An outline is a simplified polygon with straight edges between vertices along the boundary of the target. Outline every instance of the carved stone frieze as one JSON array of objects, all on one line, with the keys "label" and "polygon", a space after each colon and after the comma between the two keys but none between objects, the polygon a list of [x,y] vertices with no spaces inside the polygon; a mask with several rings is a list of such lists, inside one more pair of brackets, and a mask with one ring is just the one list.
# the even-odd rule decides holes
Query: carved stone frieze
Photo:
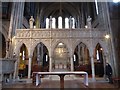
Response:
[{"label": "carved stone frieze", "polygon": [[[106,48],[105,43],[107,42],[104,40],[104,36],[106,33],[106,31],[102,29],[93,29],[95,28],[89,29],[82,28],[80,29],[73,29],[75,30],[69,29],[71,30],[67,29],[53,29],[55,30],[49,29],[51,30],[45,29],[35,29],[31,30],[27,29],[20,30],[22,29],[17,30],[16,35],[15,42],[16,40],[16,49],[18,50],[20,49],[20,45],[23,45],[20,43],[24,43],[25,44],[27,48],[31,48],[29,52],[30,52],[34,53],[33,52],[38,43],[42,42],[47,48],[50,51],[48,52],[52,52],[56,46],[57,44],[61,42],[65,44],[68,49],[73,53],[76,46],[81,42],[85,44],[88,48],[88,49],[92,47],[93,47],[93,50],[96,46],[98,42],[99,43],[104,47],[102,48]],[[91,41],[92,39],[92,43],[91,45]]]}]

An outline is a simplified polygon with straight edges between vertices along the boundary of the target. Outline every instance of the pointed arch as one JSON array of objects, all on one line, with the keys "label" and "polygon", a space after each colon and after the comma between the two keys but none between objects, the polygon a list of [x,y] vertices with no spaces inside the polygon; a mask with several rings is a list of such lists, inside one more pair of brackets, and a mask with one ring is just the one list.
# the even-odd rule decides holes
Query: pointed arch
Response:
[{"label": "pointed arch", "polygon": [[40,40],[41,41],[35,41],[33,45],[31,46],[31,50],[30,51],[33,56],[33,53],[35,49],[36,46],[40,43],[42,43],[45,47],[46,45],[46,47],[49,53],[49,49],[47,44]]},{"label": "pointed arch", "polygon": [[76,56],[76,60],[74,62],[74,70],[77,71],[85,71],[89,73],[87,74],[91,74],[91,64],[90,60],[89,56],[90,58],[88,47],[86,46],[87,45],[82,42],[79,42],[75,48],[74,51],[74,55]]},{"label": "pointed arch", "polygon": [[53,43],[51,52],[53,53],[51,53],[53,56],[54,51],[56,47],[59,43],[64,43],[62,44],[66,45],[66,47],[68,50],[70,56],[71,47],[67,45],[71,45],[63,40],[59,40],[57,41],[54,43]]},{"label": "pointed arch", "polygon": [[19,55],[19,51],[23,44],[25,45],[28,51],[29,54],[29,51],[30,53],[29,48],[26,43],[25,43],[21,41],[22,42],[18,42],[15,47],[14,51],[16,55]]},{"label": "pointed arch", "polygon": [[[37,42],[33,51],[32,64],[32,72],[35,71],[46,71],[47,70],[48,72],[49,68],[49,52],[46,46],[41,42],[38,43]],[[47,57],[46,58],[46,56],[47,56]],[[46,59],[47,59],[47,60],[46,61]]]},{"label": "pointed arch", "polygon": [[90,49],[88,45],[89,41],[87,44],[86,41],[80,40],[79,40],[76,42],[75,43],[73,47],[73,53],[75,49],[78,44],[83,43],[85,46],[86,44],[86,46],[90,52],[89,48]]},{"label": "pointed arch", "polygon": [[28,63],[29,65],[28,60],[29,62],[28,57],[28,50],[25,44],[23,43],[20,48],[19,52],[19,56],[18,67],[18,76],[22,78],[24,78],[28,76]]},{"label": "pointed arch", "polygon": [[[98,62],[98,60],[102,60],[103,63],[103,51],[104,51],[100,43],[97,43],[97,44],[94,50],[94,57]],[[99,56],[102,55],[101,57]]]},{"label": "pointed arch", "polygon": [[95,75],[98,75],[99,77],[103,77],[103,76],[105,72],[104,71],[104,66],[105,68],[104,64],[105,66],[104,55],[103,51],[104,51],[100,43],[97,43],[95,48],[94,51],[94,57],[95,71]]}]

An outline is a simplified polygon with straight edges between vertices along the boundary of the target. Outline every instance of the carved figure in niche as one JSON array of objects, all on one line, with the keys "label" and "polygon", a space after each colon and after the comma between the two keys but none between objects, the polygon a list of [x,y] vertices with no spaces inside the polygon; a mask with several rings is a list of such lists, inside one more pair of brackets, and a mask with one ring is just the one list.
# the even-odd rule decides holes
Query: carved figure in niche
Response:
[{"label": "carved figure in niche", "polygon": [[89,28],[93,27],[91,25],[91,21],[92,19],[89,15],[87,19],[87,24],[88,28]]},{"label": "carved figure in niche", "polygon": [[33,28],[34,19],[32,15],[31,18],[29,20],[30,29],[34,29]]}]

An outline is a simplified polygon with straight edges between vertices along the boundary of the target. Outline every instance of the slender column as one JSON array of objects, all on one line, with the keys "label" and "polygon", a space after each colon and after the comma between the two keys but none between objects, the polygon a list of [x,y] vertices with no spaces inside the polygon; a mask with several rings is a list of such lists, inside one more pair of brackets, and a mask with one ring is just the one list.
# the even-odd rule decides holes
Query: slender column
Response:
[{"label": "slender column", "polygon": [[[21,8],[17,8],[19,9],[19,13],[18,20],[19,18],[18,23],[18,27],[16,28],[22,28],[23,19],[24,7],[24,0],[22,0],[23,1],[18,3],[20,3],[19,6]],[[21,0],[20,0],[20,1],[21,1]]]},{"label": "slender column", "polygon": [[12,38],[12,32],[14,19],[14,16],[15,12],[14,14],[16,4],[17,3],[13,2],[11,15],[10,22],[9,30],[8,37],[8,44],[7,42],[8,46],[7,44],[8,48],[7,55],[6,57],[10,57],[10,53],[11,43],[10,42]]},{"label": "slender column", "polygon": [[20,59],[19,52],[17,56],[16,57],[15,65],[14,69],[15,67],[14,72],[13,79],[19,78],[18,77],[19,69],[19,65]]},{"label": "slender column", "polygon": [[51,15],[49,21],[50,29],[52,29],[52,17]]},{"label": "slender column", "polygon": [[80,28],[80,19],[78,15],[77,19],[78,18],[77,28]]},{"label": "slender column", "polygon": [[61,27],[65,28],[65,17],[62,17],[63,26]]},{"label": "slender column", "polygon": [[38,44],[37,49],[37,60],[39,66],[40,64],[40,44]]},{"label": "slender column", "polygon": [[58,28],[58,18],[56,18],[56,28]]},{"label": "slender column", "polygon": [[105,53],[103,61],[104,63],[104,77],[106,80],[106,61],[107,63],[106,58],[107,54]]},{"label": "slender column", "polygon": [[40,62],[42,63],[40,63],[42,66],[43,62],[43,43],[41,46],[41,58]]},{"label": "slender column", "polygon": [[[10,42],[8,43],[9,47],[8,51],[9,49],[8,53],[9,52],[7,56],[8,57],[12,57],[13,53],[12,54],[13,50],[13,46],[12,43],[14,42],[11,42],[13,36],[15,35],[16,29],[21,27],[22,23],[21,19],[22,20],[21,16],[22,18],[23,14],[24,8],[23,10],[24,6],[24,4],[23,6],[24,2],[20,3],[22,2],[13,2],[13,3],[12,7],[13,5],[12,9],[10,21],[9,31],[8,38]],[[19,1],[20,1],[21,0],[19,0]],[[21,10],[21,8],[22,8],[22,9]]]},{"label": "slender column", "polygon": [[82,59],[83,59],[82,63],[84,64],[84,46],[82,46]]},{"label": "slender column", "polygon": [[52,57],[50,55],[49,60],[49,72],[53,71],[52,70]]},{"label": "slender column", "polygon": [[69,28],[72,29],[72,17],[70,15],[69,22]]},{"label": "slender column", "polygon": [[73,56],[70,57],[71,65],[71,71],[74,71],[74,67],[73,60]]},{"label": "slender column", "polygon": [[31,66],[32,60],[32,56],[30,54],[29,58],[28,71],[28,79],[30,79],[31,73]]},{"label": "slender column", "polygon": [[13,79],[17,78],[18,74],[17,73],[18,68],[17,70],[18,66],[17,68],[18,64],[16,60],[15,62],[15,67]]},{"label": "slender column", "polygon": [[6,44],[6,58],[10,57],[9,56],[9,39],[7,39]]},{"label": "slender column", "polygon": [[80,54],[80,45],[78,45],[78,55],[79,63],[80,65],[80,59],[81,61]]},{"label": "slender column", "polygon": [[94,63],[94,59],[92,55],[91,58],[91,62],[92,74],[92,80],[95,81],[95,72]]},{"label": "slender column", "polygon": [[84,20],[85,15],[84,10],[85,12],[84,8],[85,10],[84,5],[84,3],[81,3],[81,28],[84,28],[85,24],[85,18]]},{"label": "slender column", "polygon": [[87,48],[85,46],[85,55],[84,53],[85,59],[85,64],[88,64],[88,57]]}]

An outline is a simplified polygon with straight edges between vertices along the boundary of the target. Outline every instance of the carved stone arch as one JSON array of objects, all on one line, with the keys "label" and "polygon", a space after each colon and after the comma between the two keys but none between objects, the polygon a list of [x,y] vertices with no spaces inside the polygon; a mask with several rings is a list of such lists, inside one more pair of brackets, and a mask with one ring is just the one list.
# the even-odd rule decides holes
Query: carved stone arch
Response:
[{"label": "carved stone arch", "polygon": [[31,45],[31,47],[30,51],[33,56],[33,53],[35,49],[35,48],[37,45],[37,44],[41,42],[40,40],[36,40],[32,42],[34,43]]},{"label": "carved stone arch", "polygon": [[[66,45],[68,51],[69,53],[71,49],[70,45],[69,47],[70,43],[68,43],[63,40],[60,39],[58,40],[53,43],[52,50],[51,51],[53,56],[54,51],[56,47],[59,43],[62,43]],[[70,53],[68,54],[70,57]]]},{"label": "carved stone arch", "polygon": [[33,53],[35,49],[35,48],[39,43],[43,43],[46,47],[49,53],[49,49],[47,44],[42,40],[38,40],[34,41],[32,46],[31,47],[30,51],[33,56]]},{"label": "carved stone arch", "polygon": [[76,47],[79,43],[81,43],[85,44],[87,48],[89,51],[90,52],[89,48],[90,50],[88,43],[86,41],[82,40],[77,40],[73,46],[73,54]]},{"label": "carved stone arch", "polygon": [[103,50],[104,54],[106,52],[107,54],[108,51],[107,46],[105,41],[99,40],[99,42],[104,51]]},{"label": "carved stone arch", "polygon": [[20,48],[23,44],[23,42],[18,42],[15,47],[14,50],[14,51],[18,57]]},{"label": "carved stone arch", "polygon": [[14,51],[16,54],[17,55],[19,55],[19,51],[22,45],[24,44],[26,47],[28,51],[28,53],[30,53],[29,48],[25,42],[22,41],[17,43],[15,48]]},{"label": "carved stone arch", "polygon": [[98,43],[99,45],[100,43],[100,45],[103,49],[103,53],[107,52],[107,47],[105,45],[107,44],[103,41],[100,40],[96,41],[95,41],[93,45],[94,50],[95,49]]}]

